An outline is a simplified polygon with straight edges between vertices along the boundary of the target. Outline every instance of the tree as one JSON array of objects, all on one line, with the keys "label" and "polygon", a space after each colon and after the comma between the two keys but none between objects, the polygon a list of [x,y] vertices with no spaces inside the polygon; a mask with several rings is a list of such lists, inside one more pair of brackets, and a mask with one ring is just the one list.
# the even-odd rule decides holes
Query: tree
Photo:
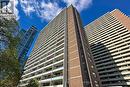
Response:
[{"label": "tree", "polygon": [[16,87],[20,79],[20,68],[18,60],[17,46],[19,42],[19,38],[15,36],[15,33],[19,30],[17,29],[18,27],[18,22],[14,19],[16,18],[7,19],[1,16],[0,19],[0,32],[2,32],[2,35],[8,39],[4,41],[7,41],[8,46],[7,47],[5,50],[0,51],[0,87]]},{"label": "tree", "polygon": [[35,79],[31,79],[26,87],[39,87],[39,84],[37,80]]},{"label": "tree", "polygon": [[8,45],[8,49],[6,49],[0,53],[0,87],[16,87],[20,79],[20,68],[18,60],[17,49],[17,45],[19,42],[19,38],[17,37],[13,37],[13,36],[10,32],[6,32],[6,36],[8,39],[9,44]]},{"label": "tree", "polygon": [[1,26],[0,30],[2,27],[5,31],[6,30],[10,32],[14,32],[17,31],[17,27],[20,27],[17,25],[19,25],[17,21],[13,18],[12,18],[8,20],[8,19],[1,16],[0,21],[0,28]]}]

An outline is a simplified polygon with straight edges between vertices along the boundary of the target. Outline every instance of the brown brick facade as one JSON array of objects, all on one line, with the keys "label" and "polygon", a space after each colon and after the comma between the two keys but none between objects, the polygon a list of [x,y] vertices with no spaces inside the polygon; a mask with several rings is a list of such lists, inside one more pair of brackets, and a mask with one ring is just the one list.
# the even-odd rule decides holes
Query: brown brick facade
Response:
[{"label": "brown brick facade", "polygon": [[117,10],[112,11],[111,14],[119,20],[129,31],[130,29],[130,18],[124,14],[119,10],[115,9]]},{"label": "brown brick facade", "polygon": [[74,15],[72,6],[71,8],[70,6],[67,10],[68,20],[67,18],[68,22],[67,25],[68,23],[68,79],[69,87],[83,87],[83,83],[82,79],[81,70],[79,57],[78,46],[76,37],[75,26]]},{"label": "brown brick facade", "polygon": [[[67,8],[67,24],[68,24],[67,28],[68,34],[67,32],[68,36],[67,35],[68,39],[68,83],[69,87],[101,87],[101,86],[99,79],[99,75],[98,77],[97,72],[92,58],[88,42],[87,38],[85,36],[85,32],[82,27],[82,23],[81,22],[80,17],[76,9],[72,6],[71,6]],[[90,61],[89,62],[89,57],[92,60]],[[91,67],[92,65],[93,67],[93,68]],[[95,75],[92,74],[94,73]],[[96,78],[95,76],[96,74]],[[95,82],[96,80],[96,84]]]}]

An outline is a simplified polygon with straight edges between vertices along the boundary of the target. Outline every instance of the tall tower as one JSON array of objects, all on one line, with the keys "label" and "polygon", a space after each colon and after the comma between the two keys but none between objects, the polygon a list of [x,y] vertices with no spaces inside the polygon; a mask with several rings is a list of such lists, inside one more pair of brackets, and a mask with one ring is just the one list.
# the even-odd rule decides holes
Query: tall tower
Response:
[{"label": "tall tower", "polygon": [[130,86],[130,18],[118,10],[117,9],[110,12],[109,12],[105,14],[91,23],[86,26],[85,28],[87,37],[88,37],[91,49],[94,59],[96,66],[98,70],[99,74],[103,87],[109,86],[112,87],[116,86],[126,87]]},{"label": "tall tower", "polygon": [[18,59],[20,63],[21,67],[22,70],[27,59],[27,54],[30,49],[35,38],[38,32],[36,28],[37,27],[31,26],[32,27],[27,30],[27,31],[22,29],[22,31],[21,29],[18,35],[20,37],[20,41],[17,50],[18,48]]},{"label": "tall tower", "polygon": [[80,18],[80,16],[76,9],[71,6],[67,9],[67,36],[66,34],[67,38],[67,55],[68,55],[67,59],[68,69],[67,68],[68,76],[68,82],[69,86],[67,87],[100,87],[100,85],[97,73],[96,74],[96,69],[94,65],[93,59],[91,55],[91,53],[90,51],[88,42],[84,32]]},{"label": "tall tower", "polygon": [[83,29],[79,15],[79,14],[75,8],[72,5],[60,12],[61,13],[57,16],[42,30],[41,31],[39,35],[32,53],[27,62],[24,68],[24,70],[25,70],[19,85],[21,87],[25,87],[23,86],[27,85],[29,80],[34,78],[38,80],[40,84],[40,87],[89,87],[101,87],[100,84],[98,77],[91,54],[90,50],[89,45],[86,38],[85,33]]}]

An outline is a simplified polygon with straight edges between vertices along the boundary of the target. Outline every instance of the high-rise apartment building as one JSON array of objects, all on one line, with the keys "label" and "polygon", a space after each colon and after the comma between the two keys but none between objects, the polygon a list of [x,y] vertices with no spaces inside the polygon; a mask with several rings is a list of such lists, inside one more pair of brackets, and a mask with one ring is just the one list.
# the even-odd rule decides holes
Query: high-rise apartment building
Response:
[{"label": "high-rise apartment building", "polygon": [[35,45],[31,54],[25,65],[23,74],[19,86],[23,87],[28,84],[29,80],[33,79],[37,79],[39,81],[40,87],[101,87],[95,67],[94,62],[92,58],[89,45],[83,29],[79,15],[79,14],[75,8],[72,5],[67,8],[66,8],[62,11],[42,30],[41,29],[40,35],[39,35]]},{"label": "high-rise apartment building", "polygon": [[85,28],[86,34],[88,38],[91,49],[91,51],[93,55],[96,66],[98,70],[99,75],[102,83],[103,87],[121,87],[130,87],[130,18],[118,10],[117,9],[110,12],[109,12],[105,14],[91,23],[86,26]]},{"label": "high-rise apartment building", "polygon": [[21,69],[24,65],[27,59],[27,54],[32,45],[33,42],[37,34],[38,33],[36,28],[33,26],[31,28],[26,31],[26,30],[21,29],[18,35],[20,39],[20,42],[18,46],[18,59],[20,63],[21,67]]}]

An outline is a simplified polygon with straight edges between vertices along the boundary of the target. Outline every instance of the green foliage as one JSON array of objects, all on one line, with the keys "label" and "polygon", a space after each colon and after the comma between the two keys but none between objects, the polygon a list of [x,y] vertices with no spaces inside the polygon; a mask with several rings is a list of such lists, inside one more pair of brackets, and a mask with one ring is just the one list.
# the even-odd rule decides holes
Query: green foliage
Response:
[{"label": "green foliage", "polygon": [[19,37],[13,37],[11,33],[10,32],[6,32],[6,37],[8,38],[9,42],[9,49],[15,49],[16,51],[17,47],[18,43],[19,43],[20,39]]},{"label": "green foliage", "polygon": [[20,77],[20,71],[17,53],[17,45],[19,41],[19,38],[17,37],[13,37],[13,35],[11,33],[7,32],[6,31],[6,35],[8,39],[9,44],[8,49],[7,49],[0,53],[0,72],[1,70],[0,75],[0,87],[16,87],[19,81]]},{"label": "green foliage", "polygon": [[20,78],[20,68],[19,63],[17,59],[18,59],[16,47],[15,43],[16,45],[17,42],[15,38],[10,41],[9,48],[5,50],[5,51],[0,53],[0,66],[1,68],[0,69],[2,77],[0,80],[0,87],[16,87]]},{"label": "green foliage", "polygon": [[31,79],[27,86],[25,87],[39,87],[39,84],[37,80],[35,79]]},{"label": "green foliage", "polygon": [[1,18],[3,19],[0,19],[0,26],[6,28],[10,31],[11,31],[11,32],[16,30],[17,25],[18,27],[18,22],[13,18],[9,20],[5,18]]}]

